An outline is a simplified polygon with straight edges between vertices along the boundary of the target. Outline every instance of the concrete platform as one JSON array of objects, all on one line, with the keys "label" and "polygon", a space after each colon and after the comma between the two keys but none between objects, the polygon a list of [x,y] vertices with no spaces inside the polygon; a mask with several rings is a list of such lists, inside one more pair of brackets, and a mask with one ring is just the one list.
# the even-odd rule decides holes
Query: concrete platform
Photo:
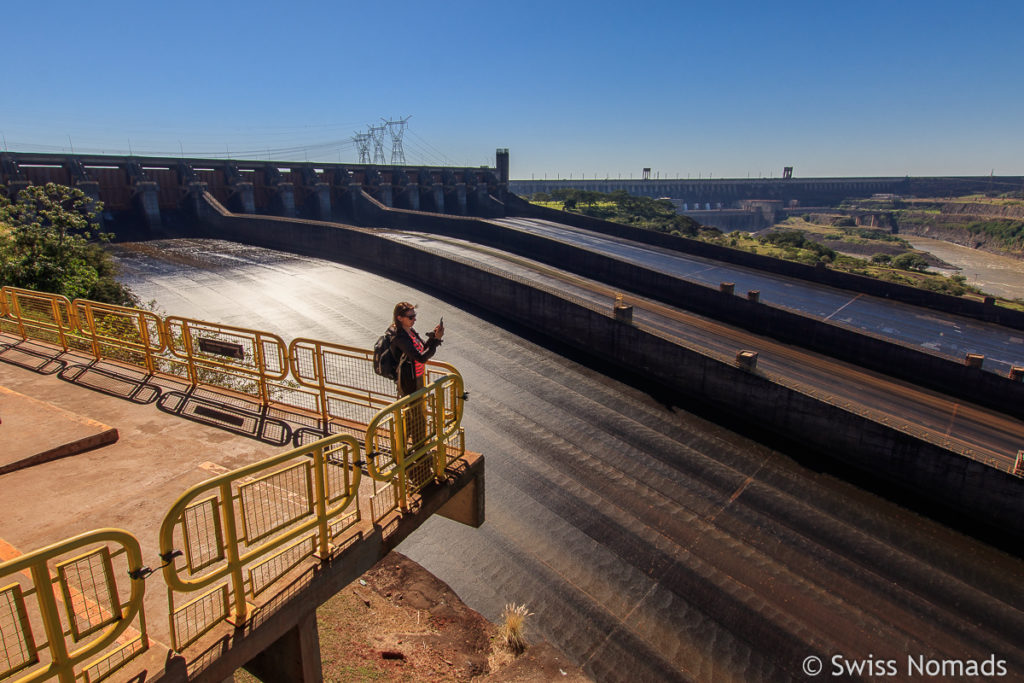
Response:
[{"label": "concrete platform", "polygon": [[[0,362],[0,552],[0,563],[47,545],[93,529],[114,527],[127,530],[141,542],[144,565],[159,569],[158,529],[171,504],[191,485],[289,449],[224,427],[219,428],[158,406],[156,400],[139,401],[137,391],[116,392],[81,381],[84,372],[101,372],[100,368],[79,366],[72,354],[49,361],[63,366],[61,372],[35,371],[18,362]],[[444,485],[430,486],[409,514],[389,513],[376,524],[367,516],[353,527],[352,536],[326,560],[305,559],[273,588],[252,601],[253,616],[243,629],[220,623],[182,654],[171,648],[167,587],[159,570],[148,576],[144,602],[150,649],[111,676],[113,681],[221,681],[288,633],[316,641],[311,611],[379,560],[435,513],[476,525],[483,522],[483,457],[468,452],[460,470]],[[368,512],[371,482],[364,476],[359,488],[360,507]]]},{"label": "concrete platform", "polygon": [[0,475],[42,463],[74,455],[116,442],[119,437],[117,429],[77,413],[60,408],[17,392],[0,385]]}]

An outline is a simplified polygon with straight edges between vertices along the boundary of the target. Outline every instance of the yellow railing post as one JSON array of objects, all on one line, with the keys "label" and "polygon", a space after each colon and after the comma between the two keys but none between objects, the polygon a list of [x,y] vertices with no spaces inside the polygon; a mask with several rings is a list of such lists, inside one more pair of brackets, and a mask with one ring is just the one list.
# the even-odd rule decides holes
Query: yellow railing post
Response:
[{"label": "yellow railing post", "polygon": [[61,620],[53,593],[53,582],[45,561],[32,565],[30,570],[37,592],[37,598],[40,610],[52,660],[51,671],[56,674],[61,683],[74,683],[75,677],[72,665],[69,659],[67,648],[61,626]]},{"label": "yellow railing post", "polygon": [[[181,330],[186,352],[187,365],[190,382],[194,387],[198,385],[198,371],[195,365],[191,332],[189,325],[182,323]],[[169,337],[172,336],[168,330]]]},{"label": "yellow railing post", "polygon": [[[91,344],[93,351],[93,356],[96,361],[99,361],[101,357],[101,352],[99,346],[99,341],[95,321],[94,311],[90,305],[86,304],[85,307],[86,319],[86,323],[88,326],[91,339]],[[81,328],[80,326],[80,332],[84,332]]]},{"label": "yellow railing post", "polygon": [[266,369],[262,339],[262,335],[256,332],[254,342],[255,359],[258,372],[258,380],[261,402],[264,407],[268,406],[270,401],[269,393],[267,384]]},{"label": "yellow railing post", "polygon": [[55,323],[62,348],[66,351],[68,350],[68,345],[64,330],[63,322],[60,317],[57,304],[57,300],[55,297],[50,299],[51,312]]},{"label": "yellow railing post", "polygon": [[19,332],[23,339],[27,339],[28,338],[21,310],[19,298],[16,294],[7,287],[5,287],[4,290],[5,295],[9,294],[11,299],[11,304],[12,310],[17,320]]},{"label": "yellow railing post", "polygon": [[224,526],[227,559],[232,583],[232,591],[234,595],[234,609],[232,617],[227,620],[238,628],[246,622],[248,614],[248,605],[245,598],[244,580],[238,545],[238,539],[231,480],[220,483],[220,488],[222,519]]},{"label": "yellow railing post", "polygon": [[443,479],[446,464],[445,443],[442,439],[442,435],[444,432],[444,408],[445,404],[444,387],[442,384],[434,394],[433,426],[436,444],[433,454],[435,480],[439,481]]},{"label": "yellow railing post", "polygon": [[327,503],[328,493],[325,472],[325,449],[323,444],[314,450],[314,470],[315,496],[315,505],[318,522],[319,545],[318,558],[322,560],[329,557],[331,550],[331,546],[329,542],[329,529],[327,511]]}]

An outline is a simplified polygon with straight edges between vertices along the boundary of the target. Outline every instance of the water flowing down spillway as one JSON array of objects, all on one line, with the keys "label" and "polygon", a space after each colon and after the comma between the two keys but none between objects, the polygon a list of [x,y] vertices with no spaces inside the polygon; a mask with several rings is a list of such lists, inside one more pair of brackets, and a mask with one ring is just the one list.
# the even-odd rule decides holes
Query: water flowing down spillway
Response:
[{"label": "water flowing down spillway", "polygon": [[286,339],[309,337],[368,348],[387,325],[394,302],[406,300],[419,304],[419,327],[429,329],[442,314],[447,330],[438,358],[459,368],[471,393],[464,420],[468,448],[486,456],[486,523],[476,530],[436,516],[399,548],[455,589],[468,604],[496,622],[505,603],[525,603],[531,612],[526,636],[549,640],[599,681],[727,680],[746,681],[798,679],[804,657],[841,650],[848,658],[959,652],[964,657],[992,651],[1016,664],[1024,663],[1024,652],[1004,639],[1024,630],[1024,597],[1019,582],[1024,562],[764,446],[528,340],[454,299],[332,262],[209,240],[175,240],[117,247],[125,280],[144,300],[154,300],[165,312],[274,332]]}]

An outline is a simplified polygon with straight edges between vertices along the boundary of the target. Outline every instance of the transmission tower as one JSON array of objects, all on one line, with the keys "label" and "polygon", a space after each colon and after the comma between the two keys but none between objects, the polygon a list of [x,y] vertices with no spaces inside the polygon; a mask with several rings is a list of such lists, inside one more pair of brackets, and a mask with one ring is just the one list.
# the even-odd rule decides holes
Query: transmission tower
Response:
[{"label": "transmission tower", "polygon": [[408,116],[398,121],[386,120],[382,119],[388,131],[392,142],[391,165],[405,165],[406,161],[403,146],[402,139],[407,122],[411,116]]},{"label": "transmission tower", "polygon": [[359,155],[359,163],[363,164],[367,164],[371,163],[370,146],[372,138],[369,133],[355,133],[353,139],[357,147]]},{"label": "transmission tower", "polygon": [[373,164],[385,165],[387,163],[384,151],[384,136],[387,126],[384,125],[380,126],[368,126],[368,132],[373,144]]}]

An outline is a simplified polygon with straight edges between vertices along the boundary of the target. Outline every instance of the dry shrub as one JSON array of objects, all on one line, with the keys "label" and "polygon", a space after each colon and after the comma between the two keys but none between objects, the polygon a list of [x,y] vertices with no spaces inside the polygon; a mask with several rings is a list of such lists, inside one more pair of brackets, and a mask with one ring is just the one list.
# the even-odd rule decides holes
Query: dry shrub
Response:
[{"label": "dry shrub", "polygon": [[499,636],[511,652],[517,655],[522,653],[526,649],[527,643],[524,636],[525,622],[527,617],[532,615],[525,604],[518,605],[513,603],[505,606],[502,615],[502,622],[499,628]]}]

